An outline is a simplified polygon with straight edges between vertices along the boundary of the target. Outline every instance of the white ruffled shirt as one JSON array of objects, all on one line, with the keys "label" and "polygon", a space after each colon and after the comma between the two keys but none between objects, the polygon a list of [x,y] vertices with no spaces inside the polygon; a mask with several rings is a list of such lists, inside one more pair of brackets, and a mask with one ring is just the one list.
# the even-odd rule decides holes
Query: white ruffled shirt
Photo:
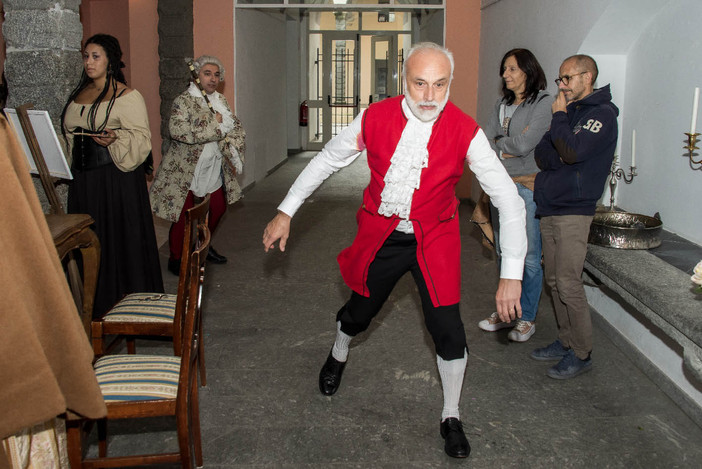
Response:
[{"label": "white ruffled shirt", "polygon": [[[515,185],[492,149],[483,131],[479,129],[470,144],[466,158],[472,172],[499,212],[501,256],[501,278],[522,279],[527,243],[526,239],[524,203],[518,194]],[[427,147],[434,121],[424,123],[415,118],[403,99],[402,108],[408,121],[392,158],[389,171],[397,174],[384,177],[386,187],[390,179],[393,188],[381,192],[381,205],[384,211],[391,211],[401,217],[408,217],[414,190],[419,187],[419,177],[428,160]],[[278,209],[292,217],[308,197],[333,173],[351,164],[366,149],[362,137],[362,122],[364,110],[317,154],[299,175]],[[409,176],[406,182],[399,182],[399,175],[405,173]],[[408,226],[412,229],[411,221],[405,219],[400,223]],[[399,154],[404,147],[408,154]],[[422,124],[418,126],[411,122],[416,121]]]},{"label": "white ruffled shirt", "polygon": [[421,171],[428,166],[428,144],[432,131],[433,125],[436,119],[426,122],[420,120],[411,112],[405,100],[402,101],[403,110],[408,120],[391,160],[390,166],[384,178],[385,185],[381,195],[381,203],[377,213],[387,216],[397,215],[402,219],[396,230],[406,233],[413,233],[414,230],[409,218],[414,191],[420,188]]},{"label": "white ruffled shirt", "polygon": [[[222,179],[221,175],[223,155],[219,149],[218,142],[214,141],[205,144],[203,150],[198,159],[190,189],[194,195],[201,197],[214,192],[222,186]],[[219,124],[219,128],[222,133],[226,135],[233,130],[235,126],[235,122],[232,114],[223,103],[223,96],[216,91],[207,97],[208,98],[214,110],[222,115],[222,123]],[[229,146],[233,156],[232,160],[238,173],[244,168],[237,150],[231,145]],[[195,83],[191,83],[188,90],[191,95],[204,101],[202,93]]]}]

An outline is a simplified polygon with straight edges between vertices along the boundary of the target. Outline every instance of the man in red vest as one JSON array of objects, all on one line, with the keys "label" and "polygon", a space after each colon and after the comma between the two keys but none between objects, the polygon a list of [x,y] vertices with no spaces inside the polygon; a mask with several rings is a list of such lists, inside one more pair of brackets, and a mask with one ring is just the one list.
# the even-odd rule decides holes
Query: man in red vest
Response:
[{"label": "man in red vest", "polygon": [[264,231],[263,242],[266,253],[279,241],[279,248],[284,252],[290,229],[291,218],[304,201],[332,173],[348,165],[365,150],[371,175],[370,181],[363,194],[363,204],[357,213],[358,231],[352,244],[338,255],[342,278],[352,290],[351,299],[338,311],[336,340],[319,376],[319,388],[324,395],[332,395],[337,391],[346,362],[351,338],[367,328],[386,300],[397,281],[408,271],[412,273],[420,294],[426,325],[434,341],[444,397],[440,433],[445,441],[445,451],[450,457],[465,458],[471,451],[459,415],[459,403],[467,357],[466,336],[459,312],[460,292],[460,240],[456,186],[467,161],[484,190],[499,209],[503,253],[500,279],[496,297],[497,312],[504,322],[521,316],[520,295],[526,244],[524,205],[512,181],[490,146],[486,137],[474,120],[448,100],[454,65],[452,52],[433,43],[422,43],[411,47],[404,64],[405,95],[387,99],[373,104],[328,144],[303,170],[278,208],[278,213]]}]

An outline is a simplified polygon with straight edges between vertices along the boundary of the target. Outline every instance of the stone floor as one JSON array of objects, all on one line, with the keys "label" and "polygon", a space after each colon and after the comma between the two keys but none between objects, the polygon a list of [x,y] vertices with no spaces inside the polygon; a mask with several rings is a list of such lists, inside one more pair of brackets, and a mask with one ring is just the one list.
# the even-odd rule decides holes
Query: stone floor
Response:
[{"label": "stone floor", "polygon": [[[454,460],[445,455],[438,425],[443,399],[431,341],[423,326],[418,297],[409,275],[402,280],[369,331],[354,339],[341,388],[332,398],[319,394],[316,377],[334,339],[334,315],[349,294],[339,275],[335,258],[340,249],[349,244],[355,232],[354,216],[369,173],[362,160],[329,179],[295,216],[287,252],[264,253],[261,242],[262,231],[310,154],[298,155],[246,193],[245,199],[230,208],[213,240],[218,251],[230,257],[226,265],[209,265],[206,282],[205,321],[208,386],[200,390],[205,468],[279,468],[419,468],[436,467],[603,468],[700,467],[702,463],[702,431],[596,327],[594,331],[593,371],[570,381],[557,381],[546,377],[547,364],[529,359],[531,349],[551,343],[557,332],[549,296],[542,297],[535,336],[525,345],[507,341],[507,330],[487,334],[477,329],[477,322],[493,311],[497,272],[492,254],[481,245],[479,231],[469,223],[470,205],[461,205],[463,244],[463,288],[461,309],[470,349],[460,412],[473,450],[468,460]],[[170,421],[158,420],[146,423],[113,425],[113,453],[178,447],[174,433],[166,431]],[[167,248],[160,249],[168,291],[175,291],[177,278],[165,271]],[[168,348],[143,344],[142,350]]]}]

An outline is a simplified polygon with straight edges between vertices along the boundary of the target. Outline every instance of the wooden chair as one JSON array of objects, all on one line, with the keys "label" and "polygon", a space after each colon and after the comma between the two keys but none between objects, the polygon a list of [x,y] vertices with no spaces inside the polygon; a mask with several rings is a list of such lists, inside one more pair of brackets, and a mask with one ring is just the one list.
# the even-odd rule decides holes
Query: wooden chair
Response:
[{"label": "wooden chair", "polygon": [[81,277],[75,265],[75,273],[72,268],[76,261],[69,257],[68,274],[69,284],[86,332],[86,336],[90,337],[91,322],[99,268],[100,256],[100,244],[96,234],[90,227],[94,221],[88,214],[47,214],[45,217],[60,259],[63,261],[66,256],[70,256],[75,249],[80,249],[82,256],[83,274],[82,283],[76,285],[76,281]]},{"label": "wooden chair", "polygon": [[[205,261],[210,242],[210,234],[206,224],[198,226],[199,247],[192,253],[190,264],[190,283],[177,300],[185,310],[180,353],[172,356],[124,354],[104,356],[97,360],[94,367],[107,407],[107,418],[98,420],[98,458],[84,458],[82,445],[85,420],[67,420],[67,440],[70,465],[74,469],[82,468],[119,467],[180,462],[183,468],[191,469],[193,461],[199,466],[203,466],[199,413],[197,367],[201,338],[201,303],[204,278]],[[107,424],[110,420],[119,419],[155,417],[175,415],[179,448],[179,452],[120,456],[108,456],[107,439]]]},{"label": "wooden chair", "polygon": [[[121,338],[126,338],[128,354],[136,354],[135,337],[142,336],[173,337],[174,352],[178,354],[181,347],[180,327],[173,327],[173,323],[183,323],[183,310],[177,299],[190,283],[190,260],[198,225],[207,223],[210,198],[209,193],[202,201],[186,211],[184,239],[177,294],[170,294],[143,292],[128,294],[121,300],[100,319],[92,321],[91,328],[92,343],[95,355],[99,357],[113,350]],[[206,386],[206,376],[204,346],[201,339],[199,357],[200,379],[202,385]],[[107,343],[106,336],[112,336],[113,340]]]},{"label": "wooden chair", "polygon": [[[68,258],[66,266],[69,285],[87,335],[90,336],[90,328],[100,260],[100,244],[96,234],[90,227],[94,222],[91,216],[84,214],[66,214],[56,189],[55,183],[56,179],[52,177],[48,168],[40,145],[27,111],[33,108],[33,104],[29,103],[15,108],[21,128],[45,193],[51,208],[51,213],[45,216],[60,259]],[[82,252],[83,274],[82,278],[74,253],[78,248]]]}]

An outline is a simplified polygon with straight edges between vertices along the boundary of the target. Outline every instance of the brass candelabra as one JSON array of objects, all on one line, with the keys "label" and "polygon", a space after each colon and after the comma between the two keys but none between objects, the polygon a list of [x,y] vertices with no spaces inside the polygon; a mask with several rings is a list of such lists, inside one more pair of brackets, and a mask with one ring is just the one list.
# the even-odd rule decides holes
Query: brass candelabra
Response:
[{"label": "brass candelabra", "polygon": [[697,146],[699,133],[690,133],[686,132],[684,133],[687,137],[685,142],[686,144],[683,148],[688,151],[686,155],[688,157],[690,166],[693,169],[702,169],[702,166],[695,168],[694,165],[702,165],[702,158],[697,161],[693,158],[699,154],[694,151],[699,149]]}]

